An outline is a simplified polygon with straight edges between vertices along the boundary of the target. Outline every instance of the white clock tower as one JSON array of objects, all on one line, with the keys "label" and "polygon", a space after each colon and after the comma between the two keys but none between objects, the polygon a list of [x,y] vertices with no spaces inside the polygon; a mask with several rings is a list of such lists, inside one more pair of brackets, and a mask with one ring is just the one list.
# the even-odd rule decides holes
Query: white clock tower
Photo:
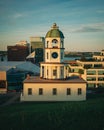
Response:
[{"label": "white clock tower", "polygon": [[66,79],[68,76],[68,71],[67,64],[64,63],[64,36],[63,34],[59,29],[56,23],[54,23],[52,27],[47,33],[45,39],[45,62],[42,62],[41,65],[40,73],[40,77],[46,79]]},{"label": "white clock tower", "polygon": [[21,97],[21,101],[79,101],[86,100],[86,80],[85,82],[82,78],[74,77],[73,76],[69,78],[69,74],[68,69],[69,69],[68,65],[69,64],[64,62],[64,36],[63,34],[59,29],[55,22],[51,29],[46,33],[45,40],[45,61],[40,63],[40,76],[33,76],[27,77],[25,81],[23,83],[23,94]]}]

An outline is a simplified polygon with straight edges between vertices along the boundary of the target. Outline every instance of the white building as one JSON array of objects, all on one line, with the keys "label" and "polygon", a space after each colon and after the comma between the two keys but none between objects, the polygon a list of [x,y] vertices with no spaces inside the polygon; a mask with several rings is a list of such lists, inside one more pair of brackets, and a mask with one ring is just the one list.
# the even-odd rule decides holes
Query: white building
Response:
[{"label": "white building", "polygon": [[93,58],[97,60],[98,61],[103,61],[104,63],[104,50],[102,50],[100,54],[101,55],[93,55]]},{"label": "white building", "polygon": [[40,65],[40,77],[30,77],[30,76],[24,81],[23,92],[21,96],[21,101],[77,101],[86,100],[86,83],[84,80],[77,77],[69,77],[68,70],[68,64],[64,62],[64,37],[63,33],[59,30],[58,26],[54,23],[52,27],[47,33],[45,39],[45,62],[42,62]]},{"label": "white building", "polygon": [[[87,88],[92,88],[103,87],[104,89],[104,50],[102,50],[100,55],[96,55],[96,57],[94,54],[92,61],[91,59],[82,61],[83,60],[78,60],[73,64],[74,63],[69,63],[69,76],[76,75],[80,75],[87,83]],[[82,72],[81,74],[79,71],[80,69]]]}]

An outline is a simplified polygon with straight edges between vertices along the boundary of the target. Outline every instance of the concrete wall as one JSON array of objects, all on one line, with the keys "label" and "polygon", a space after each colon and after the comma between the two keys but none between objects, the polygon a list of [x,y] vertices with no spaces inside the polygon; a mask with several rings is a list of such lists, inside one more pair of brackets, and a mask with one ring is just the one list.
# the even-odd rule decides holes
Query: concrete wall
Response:
[{"label": "concrete wall", "polygon": [[0,80],[6,80],[6,71],[0,71]]},{"label": "concrete wall", "polygon": [[[24,83],[23,94],[21,94],[21,101],[79,101],[86,100],[86,85],[84,82],[83,84],[79,83],[75,84],[75,83],[66,84],[58,83],[60,84],[52,83],[48,83],[44,84],[40,83]],[[57,95],[53,95],[52,93],[52,89],[55,88],[57,89]],[[71,90],[71,95],[67,95],[66,92],[67,92],[67,88],[70,88]],[[32,95],[28,95],[28,88],[32,88]],[[43,95],[39,95],[39,88],[43,88]],[[82,90],[82,94],[80,95],[78,95],[78,88],[81,88]]]},{"label": "concrete wall", "polygon": [[6,71],[0,71],[0,93],[7,93],[7,84],[6,75]]}]

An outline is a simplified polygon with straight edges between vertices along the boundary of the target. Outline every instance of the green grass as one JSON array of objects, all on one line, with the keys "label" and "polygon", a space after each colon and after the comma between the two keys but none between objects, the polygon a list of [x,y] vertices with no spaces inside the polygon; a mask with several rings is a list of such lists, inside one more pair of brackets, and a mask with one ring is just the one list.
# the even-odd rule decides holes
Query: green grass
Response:
[{"label": "green grass", "polygon": [[104,96],[102,93],[101,96],[97,95],[98,96],[92,95],[87,101],[79,102],[34,102],[30,102],[14,104],[9,106],[1,107],[0,108],[0,130],[104,130]]}]

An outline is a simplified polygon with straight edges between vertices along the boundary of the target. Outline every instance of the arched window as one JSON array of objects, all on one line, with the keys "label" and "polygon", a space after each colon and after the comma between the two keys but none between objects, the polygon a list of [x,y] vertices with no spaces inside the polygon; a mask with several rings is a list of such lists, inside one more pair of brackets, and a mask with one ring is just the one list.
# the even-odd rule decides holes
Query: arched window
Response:
[{"label": "arched window", "polygon": [[49,41],[47,41],[47,46],[46,47],[48,48]]},{"label": "arched window", "polygon": [[47,51],[47,60],[49,57],[49,55]]}]

